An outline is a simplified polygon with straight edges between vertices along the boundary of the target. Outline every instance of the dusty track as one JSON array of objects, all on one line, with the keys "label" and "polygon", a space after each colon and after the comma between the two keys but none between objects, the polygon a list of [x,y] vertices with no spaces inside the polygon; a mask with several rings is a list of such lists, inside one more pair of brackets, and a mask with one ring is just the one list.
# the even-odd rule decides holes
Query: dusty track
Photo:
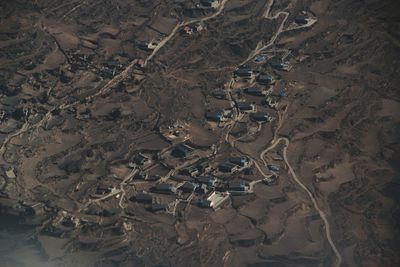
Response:
[{"label": "dusty track", "polygon": [[325,213],[325,212],[320,209],[317,203],[317,201],[311,191],[303,184],[294,171],[289,162],[287,155],[287,149],[289,145],[290,142],[288,138],[286,138],[282,137],[278,139],[269,147],[265,150],[269,150],[276,146],[279,142],[283,140],[285,142],[285,146],[283,150],[283,157],[285,162],[292,177],[295,181],[307,194],[311,200],[315,209],[316,209],[323,221],[324,222],[325,230],[328,242],[334,252],[336,256],[336,262],[335,266],[339,267],[341,265],[342,261],[342,257],[335,244],[334,243],[331,235],[330,226],[329,222]]},{"label": "dusty track", "polygon": [[[307,194],[312,202],[314,207],[318,212],[324,223],[326,236],[329,244],[335,254],[336,258],[335,266],[338,267],[342,264],[342,257],[335,244],[332,239],[329,222],[325,213],[319,207],[316,199],[309,189],[303,184],[294,171],[289,162],[287,155],[287,149],[290,143],[289,139],[282,137],[277,139],[277,135],[282,123],[284,115],[281,116],[278,111],[279,120],[278,127],[274,134],[274,138],[270,146],[261,152],[260,157],[261,161],[266,165],[264,155],[269,151],[275,148],[282,140],[285,142],[285,146],[283,150],[283,155],[285,163],[288,167],[289,172],[295,181]],[[282,32],[284,32],[284,26],[289,16],[289,13],[284,11],[279,12],[272,16],[270,16],[271,10],[275,0],[269,0],[266,6],[266,11],[263,16],[267,19],[275,19],[282,15],[285,16],[278,29],[266,45],[261,40],[257,46],[241,64],[242,65],[246,63],[256,55],[262,52],[273,45]],[[271,176],[265,174],[255,159],[252,159],[256,167],[265,179],[254,181],[250,184],[250,188],[252,191],[254,186],[264,180],[268,180]],[[228,126],[228,130],[225,136],[225,141],[229,143],[229,133],[235,123],[233,123]],[[229,92],[229,99],[231,102],[231,106],[235,104],[231,94]],[[230,90],[235,80],[232,78],[229,84],[229,88]],[[234,122],[236,122],[238,117],[238,113],[235,113]],[[230,144],[234,147],[234,141]],[[308,26],[311,26],[313,23]]]}]

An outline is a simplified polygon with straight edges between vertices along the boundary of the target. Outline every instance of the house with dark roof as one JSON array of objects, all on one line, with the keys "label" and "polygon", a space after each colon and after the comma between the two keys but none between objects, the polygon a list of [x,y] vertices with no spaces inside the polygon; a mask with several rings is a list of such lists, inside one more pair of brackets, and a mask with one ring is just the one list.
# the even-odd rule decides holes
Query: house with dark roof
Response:
[{"label": "house with dark roof", "polygon": [[178,145],[172,150],[171,155],[178,158],[185,158],[189,156],[193,153],[194,149],[187,145],[183,143],[182,143]]},{"label": "house with dark roof", "polygon": [[209,190],[207,184],[200,184],[199,187],[196,188],[195,192],[201,195],[207,194]]},{"label": "house with dark roof", "polygon": [[273,76],[271,75],[266,74],[262,74],[257,77],[257,81],[259,84],[266,85],[270,85],[275,83],[275,80]]},{"label": "house with dark roof", "polygon": [[143,171],[141,171],[137,172],[134,176],[134,179],[143,180],[147,180],[149,176],[147,172]]},{"label": "house with dark roof", "polygon": [[250,68],[246,67],[240,67],[235,71],[234,72],[234,76],[236,77],[247,78],[251,78],[254,74],[252,70]]},{"label": "house with dark roof", "polygon": [[151,195],[144,191],[143,191],[136,193],[136,195],[134,197],[134,201],[135,199],[138,203],[151,204],[153,200],[153,197]]},{"label": "house with dark roof", "polygon": [[210,187],[214,187],[217,181],[217,179],[215,177],[211,176],[200,176],[195,178],[195,182],[199,184],[204,184]]},{"label": "house with dark roof", "polygon": [[188,175],[194,177],[192,176],[196,176],[200,174],[200,172],[197,166],[188,166],[190,167],[186,168],[180,172],[181,174]]},{"label": "house with dark roof", "polygon": [[100,182],[97,187],[96,190],[96,194],[98,195],[102,195],[106,194],[111,193],[114,188],[112,185],[106,182]]},{"label": "house with dark roof", "polygon": [[150,190],[155,193],[164,194],[175,194],[177,189],[170,184],[166,183],[161,183],[152,187]]},{"label": "house with dark roof", "polygon": [[275,69],[280,70],[286,71],[290,70],[291,67],[289,63],[288,62],[276,61],[271,61],[270,64],[271,67]]},{"label": "house with dark roof", "polygon": [[206,112],[205,116],[207,120],[212,121],[219,122],[226,121],[227,119],[227,112],[225,110],[219,109],[218,110],[210,111]]},{"label": "house with dark roof", "polygon": [[264,96],[266,95],[266,91],[260,88],[256,87],[248,87],[250,88],[246,88],[245,87],[244,92],[247,94],[255,96]]},{"label": "house with dark roof", "polygon": [[242,112],[247,113],[255,112],[256,110],[256,105],[251,103],[242,102],[238,102],[237,104],[237,108]]},{"label": "house with dark roof", "polygon": [[303,25],[307,24],[309,22],[309,18],[305,15],[303,14],[299,14],[301,15],[296,16],[294,20],[296,24]]},{"label": "house with dark roof", "polygon": [[250,115],[250,119],[253,121],[258,122],[265,122],[269,121],[269,117],[267,113],[263,112],[255,112],[257,113],[253,113]]},{"label": "house with dark roof", "polygon": [[210,171],[212,170],[210,169],[212,169],[210,164],[208,163],[210,162],[204,161],[197,164],[197,169],[198,169],[200,173],[206,173]]},{"label": "house with dark roof", "polygon": [[233,173],[239,170],[241,168],[237,165],[229,162],[224,162],[226,163],[221,163],[218,168],[220,172],[227,173]]},{"label": "house with dark roof", "polygon": [[216,99],[220,99],[221,100],[226,98],[226,91],[222,89],[217,89],[213,91],[212,94]]},{"label": "house with dark roof", "polygon": [[147,209],[150,211],[154,213],[159,213],[166,212],[168,207],[164,204],[154,203]]},{"label": "house with dark roof", "polygon": [[197,201],[197,205],[202,208],[210,208],[211,206],[211,201],[210,201],[206,199],[200,199]]},{"label": "house with dark roof", "polygon": [[178,189],[185,193],[190,193],[195,191],[199,186],[198,184],[189,182],[184,182],[183,185],[181,185]]},{"label": "house with dark roof", "polygon": [[231,157],[229,158],[229,162],[230,162],[241,167],[246,167],[250,165],[250,159],[246,156],[242,156],[238,157]]},{"label": "house with dark roof", "polygon": [[244,181],[233,181],[228,183],[228,191],[242,192],[246,192],[248,189],[248,187]]}]

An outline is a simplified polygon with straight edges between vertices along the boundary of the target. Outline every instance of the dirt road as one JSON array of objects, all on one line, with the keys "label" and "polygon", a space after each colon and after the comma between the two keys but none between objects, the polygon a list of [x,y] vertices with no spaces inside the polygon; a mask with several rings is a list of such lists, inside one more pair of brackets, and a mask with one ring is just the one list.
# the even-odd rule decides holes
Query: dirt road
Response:
[{"label": "dirt road", "polygon": [[328,220],[326,214],[322,211],[318,205],[317,201],[312,192],[303,184],[294,171],[289,162],[287,154],[287,149],[290,143],[289,139],[284,137],[280,137],[261,153],[260,157],[264,160],[263,157],[268,151],[272,149],[283,140],[285,142],[285,146],[283,150],[283,157],[286,165],[287,165],[289,172],[296,183],[306,192],[310,199],[316,211],[318,212],[324,223],[326,235],[329,244],[334,252],[336,256],[336,261],[335,266],[338,267],[340,266],[342,261],[342,257],[336,246],[333,241],[331,234],[329,221]]}]

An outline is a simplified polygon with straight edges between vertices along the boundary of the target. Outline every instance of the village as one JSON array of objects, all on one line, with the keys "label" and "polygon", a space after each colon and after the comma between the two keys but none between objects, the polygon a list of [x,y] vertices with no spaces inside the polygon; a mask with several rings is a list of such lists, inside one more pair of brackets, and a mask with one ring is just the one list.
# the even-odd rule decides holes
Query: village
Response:
[{"label": "village", "polygon": [[[103,216],[112,216],[122,212],[127,215],[129,209],[141,208],[153,213],[168,213],[174,216],[180,216],[180,211],[191,205],[206,209],[217,210],[231,204],[231,197],[254,194],[254,186],[271,186],[278,182],[283,160],[282,151],[275,151],[270,163],[262,159],[264,166],[260,167],[259,160],[238,153],[221,157],[216,161],[218,150],[217,144],[207,147],[197,145],[191,142],[191,136],[186,130],[188,123],[178,120],[174,125],[158,129],[158,134],[171,145],[163,151],[137,151],[124,165],[130,171],[122,181],[116,176],[104,177],[93,187],[88,188],[86,199],[82,199],[83,204],[79,211],[90,215]],[[226,142],[232,146],[236,140],[247,138],[242,133],[247,131],[234,129],[238,122],[249,129],[246,135],[256,135],[261,131],[264,124],[272,124],[276,129],[278,122],[278,111],[285,112],[288,92],[287,84],[276,75],[281,71],[290,71],[294,60],[290,50],[277,51],[264,51],[232,70],[231,81],[226,83],[225,88],[214,88],[209,96],[213,106],[209,106],[204,118],[208,123],[210,128],[215,130],[226,129]],[[92,69],[105,79],[117,76],[124,68],[124,63],[117,60],[105,63],[101,68],[91,66],[91,59],[85,55],[75,54],[71,56],[71,67],[78,69]],[[20,216],[40,216],[54,209],[41,203],[26,203],[0,198],[0,205],[2,212]],[[202,34],[208,29],[203,22],[184,23],[179,33],[183,39]],[[135,59],[133,63],[132,79],[134,83],[139,83],[145,76],[147,59]],[[310,26],[317,21],[304,12],[296,17],[290,24],[290,29],[299,29]],[[137,48],[149,54],[149,59],[157,49],[163,38],[137,42]],[[203,0],[193,8],[216,10],[222,2],[215,0]],[[16,179],[13,166],[2,167],[8,179]],[[90,111],[78,113],[81,119],[90,119]],[[68,83],[72,77],[62,76],[62,82]],[[78,190],[85,185],[78,183],[75,188]],[[111,114],[110,120],[119,114]],[[72,216],[62,212],[63,216]],[[269,172],[265,174],[262,168]]]},{"label": "village", "polygon": [[[0,110],[0,134],[4,139],[0,147],[0,213],[8,224],[28,229],[15,247],[25,254],[23,243],[35,244],[28,251],[40,251],[41,257],[61,266],[86,266],[84,259],[99,266],[189,266],[229,266],[264,266],[285,261],[294,266],[300,261],[311,266],[341,266],[341,254],[334,239],[338,228],[328,211],[330,187],[341,187],[347,176],[329,171],[340,164],[333,143],[339,132],[331,127],[330,117],[338,112],[331,108],[336,91],[324,83],[319,89],[320,78],[313,68],[316,60],[330,59],[330,35],[319,33],[321,29],[332,29],[318,10],[322,6],[297,2],[234,0],[144,1],[117,0],[118,3],[100,2],[69,3],[54,9],[45,9],[34,25],[41,25],[39,29],[28,27],[15,51],[21,58],[12,77],[0,96],[4,105]],[[31,57],[23,37],[32,38],[38,53]],[[322,41],[324,45],[316,54],[309,49]]]}]

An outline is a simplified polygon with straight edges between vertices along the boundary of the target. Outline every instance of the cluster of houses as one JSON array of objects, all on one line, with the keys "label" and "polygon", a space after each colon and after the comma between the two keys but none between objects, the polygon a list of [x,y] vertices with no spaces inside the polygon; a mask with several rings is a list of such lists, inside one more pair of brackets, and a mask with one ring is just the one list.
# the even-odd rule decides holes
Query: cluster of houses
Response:
[{"label": "cluster of houses", "polygon": [[[212,174],[213,168],[207,160],[201,160],[179,171],[179,174],[175,175],[170,178],[171,182],[160,182],[149,178],[145,171],[139,171],[134,178],[134,180],[145,180],[153,182],[151,187],[146,190],[139,191],[130,199],[139,203],[145,204],[148,210],[154,212],[168,211],[168,205],[158,202],[156,195],[172,195],[179,199],[184,201],[190,198],[194,199],[191,203],[203,208],[209,208],[218,209],[229,200],[231,195],[246,194],[250,193],[249,186],[245,181],[224,181]],[[238,156],[236,157],[229,157],[226,161],[219,164],[214,170],[222,175],[236,173],[250,167],[252,164],[251,160],[245,156]],[[182,143],[175,146],[172,150],[171,155],[178,158],[184,158],[188,156],[192,148]],[[144,164],[148,164],[149,160],[145,159],[139,152],[131,166],[144,166]],[[97,189],[97,193],[110,193],[114,189],[100,184]]]},{"label": "cluster of houses", "polygon": [[[235,70],[233,74],[235,78],[252,84],[256,81],[256,85],[240,89],[240,91],[250,96],[262,97],[264,99],[263,103],[273,108],[275,107],[280,99],[284,94],[282,93],[278,94],[274,94],[272,90],[267,88],[271,86],[275,83],[275,79],[272,75],[259,73],[258,71],[255,71],[250,67],[246,65],[242,65]],[[235,107],[240,113],[249,114],[250,121],[261,123],[270,122],[274,119],[266,112],[259,111],[257,105],[254,103],[250,103],[246,101],[239,101],[235,103]],[[225,109],[219,108],[217,109],[210,110],[205,113],[206,120],[214,122],[224,122],[230,120],[232,117],[232,108],[227,108]],[[219,100],[227,99],[227,90],[221,89],[217,89],[212,92],[213,97]]]},{"label": "cluster of houses", "polygon": [[[235,156],[229,157],[224,161],[215,166],[211,166],[209,161],[205,159],[199,160],[188,166],[179,170],[177,174],[170,177],[168,182],[162,180],[160,176],[156,175],[149,175],[148,169],[156,163],[154,158],[145,153],[138,153],[133,156],[132,160],[128,162],[128,167],[136,170],[132,181],[146,181],[145,187],[134,195],[130,200],[140,203],[145,204],[147,210],[158,213],[168,210],[168,205],[160,202],[157,196],[162,195],[170,195],[185,202],[189,197],[193,199],[192,203],[200,207],[218,209],[229,200],[231,195],[246,194],[251,193],[249,186],[245,181],[222,178],[232,174],[238,173],[251,167],[252,163],[251,159],[246,156]],[[171,156],[178,159],[186,159],[191,156],[195,149],[188,144],[182,142],[174,146],[170,151]],[[104,181],[97,184],[93,196],[98,198],[108,194],[113,193],[116,188],[111,182]]]}]

